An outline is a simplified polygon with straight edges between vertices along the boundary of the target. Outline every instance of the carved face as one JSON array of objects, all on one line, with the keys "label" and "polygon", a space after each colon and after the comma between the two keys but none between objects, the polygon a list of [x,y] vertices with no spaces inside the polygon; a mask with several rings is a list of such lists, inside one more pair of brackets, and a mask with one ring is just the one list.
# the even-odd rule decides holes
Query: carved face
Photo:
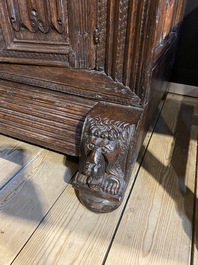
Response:
[{"label": "carved face", "polygon": [[130,128],[129,124],[120,121],[116,121],[110,120],[106,118],[94,117],[88,116],[83,130],[82,147],[83,152],[82,153],[80,165],[81,165],[77,179],[77,182],[82,184],[82,186],[88,185],[90,189],[97,191],[102,191],[112,195],[116,195],[125,184],[124,179],[124,173],[122,169],[123,161],[125,161],[127,152],[126,152],[129,136]]},{"label": "carved face", "polygon": [[105,132],[103,132],[99,130],[93,130],[92,133],[87,136],[84,142],[84,152],[86,161],[85,164],[83,172],[90,180],[89,182],[95,185],[97,185],[101,183],[105,175],[105,172],[116,162],[120,153],[120,144],[117,136],[114,130],[110,130]]}]

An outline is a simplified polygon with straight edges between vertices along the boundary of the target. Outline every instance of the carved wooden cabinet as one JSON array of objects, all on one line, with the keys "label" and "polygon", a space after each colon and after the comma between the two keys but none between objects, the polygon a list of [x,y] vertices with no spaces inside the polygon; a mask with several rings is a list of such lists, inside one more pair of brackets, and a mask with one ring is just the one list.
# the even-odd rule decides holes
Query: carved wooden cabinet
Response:
[{"label": "carved wooden cabinet", "polygon": [[179,26],[181,22],[184,6],[184,0],[32,0],[6,0],[0,2],[0,132],[39,145],[74,156],[80,156],[79,170],[73,181],[73,187],[78,190],[80,201],[91,210],[101,212],[108,212],[118,207],[122,201],[131,173],[145,134],[153,114],[165,90],[166,84],[174,58]]}]

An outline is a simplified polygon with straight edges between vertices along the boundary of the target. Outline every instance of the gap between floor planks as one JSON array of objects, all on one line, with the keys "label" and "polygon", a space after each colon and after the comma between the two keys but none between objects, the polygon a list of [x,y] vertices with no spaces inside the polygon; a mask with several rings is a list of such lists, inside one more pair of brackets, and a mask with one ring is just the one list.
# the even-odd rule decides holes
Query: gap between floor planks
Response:
[{"label": "gap between floor planks", "polygon": [[[149,191],[146,184],[152,181],[147,179],[145,171],[142,167],[138,170],[139,164],[136,164],[130,184],[122,206],[117,210],[110,214],[98,215],[90,212],[80,205],[71,186],[66,184],[63,176],[66,170],[63,156],[45,150],[45,163],[43,163],[42,153],[33,162],[32,169],[19,174],[19,186],[23,183],[22,187],[12,195],[6,195],[11,198],[3,208],[3,218],[5,218],[4,229],[1,222],[2,232],[0,238],[0,253],[4,254],[0,260],[5,262],[1,264],[9,264],[14,259],[13,264],[91,264],[102,264],[106,256],[107,258],[106,264],[168,264],[160,262],[159,252],[155,250],[156,258],[148,259],[148,255],[152,256],[153,249],[152,244],[158,244],[158,240],[154,243],[149,242],[149,235],[152,235],[156,222],[154,218],[154,226],[149,223],[153,220],[151,217],[157,215],[162,219],[163,215],[161,213],[171,212],[175,210],[177,216],[177,212],[173,205],[173,200],[166,198],[165,191],[159,189],[159,184],[153,183],[154,188]],[[142,258],[142,246],[134,243],[134,239],[130,237],[130,232],[135,237],[137,242],[141,231],[146,231],[147,255]],[[160,194],[165,202],[167,199],[172,208],[165,211],[157,206]],[[180,228],[178,229],[187,240],[186,250],[182,257],[188,254],[187,260],[189,260],[189,247],[190,241],[181,230],[181,222],[179,222]],[[124,206],[135,176],[138,172],[138,177],[125,209]],[[150,215],[147,208],[143,212],[145,195],[148,200],[157,196],[157,200],[151,200],[149,206]],[[147,136],[144,146],[150,141],[149,147],[157,136],[153,135],[150,142],[151,131]],[[153,238],[157,239],[157,231],[160,238],[160,225],[159,223]],[[123,216],[114,239],[114,234],[122,214]],[[131,244],[121,243],[127,232],[127,241]],[[134,250],[137,245],[141,247],[135,251],[134,257],[130,252]],[[161,137],[157,142],[159,146],[164,141]],[[186,220],[185,214],[182,211],[180,218]],[[143,155],[146,147],[142,147],[140,158]],[[140,232],[134,230],[139,222]],[[171,117],[172,123],[170,127],[174,125],[175,119]],[[193,186],[193,181],[189,179],[189,186]],[[123,236],[121,242],[119,242],[119,237],[123,232]],[[144,161],[149,158],[146,152]],[[168,258],[168,249],[164,251]],[[111,260],[113,254],[116,254],[114,260]],[[68,182],[72,174],[68,174]],[[50,171],[50,176],[44,176]],[[160,260],[165,261],[164,255]],[[116,244],[120,247],[116,251]],[[140,259],[136,259],[137,255],[141,257]],[[161,177],[161,182],[166,181]],[[161,202],[160,207],[165,207]],[[165,247],[165,242],[160,245]],[[163,148],[159,147],[163,154]],[[61,175],[56,179],[55,175]],[[32,201],[32,195],[36,196]],[[114,240],[111,247],[112,238]],[[176,249],[180,248],[176,244]],[[153,263],[148,263],[150,259]],[[176,184],[175,179],[172,183]],[[53,154],[49,160],[50,154]],[[188,221],[188,230],[190,225]],[[4,234],[4,240],[1,238]],[[163,125],[162,127],[157,130],[163,129]],[[110,248],[109,256],[107,255]],[[19,214],[15,213],[19,210]],[[167,249],[171,247],[167,245]]]}]

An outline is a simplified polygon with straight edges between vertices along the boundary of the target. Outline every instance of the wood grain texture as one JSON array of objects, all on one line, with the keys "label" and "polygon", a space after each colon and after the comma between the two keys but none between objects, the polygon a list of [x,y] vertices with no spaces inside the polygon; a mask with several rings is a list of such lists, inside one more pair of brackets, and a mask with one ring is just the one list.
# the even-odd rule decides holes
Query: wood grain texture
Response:
[{"label": "wood grain texture", "polygon": [[122,207],[113,213],[100,215],[95,214],[82,207],[75,197],[75,193],[70,186],[62,195],[54,206],[48,217],[46,217],[46,222],[50,225],[41,224],[22,252],[20,253],[13,264],[27,264],[27,262],[31,262],[33,264],[75,264],[101,264],[117,223],[118,222]]},{"label": "wood grain texture", "polygon": [[[192,103],[185,101],[178,102],[182,97],[173,96],[169,96],[154,134],[149,145],[134,188],[130,198],[107,259],[106,264],[157,264],[190,264],[191,252],[192,228],[192,214],[195,178],[195,160],[196,148],[194,141],[195,131],[191,130],[193,114],[196,102]],[[174,115],[169,114],[174,112]]]},{"label": "wood grain texture", "polygon": [[155,58],[160,57],[160,56],[169,45],[175,41],[176,41],[177,37],[182,21],[184,13],[186,0],[176,1],[162,0],[164,1],[159,1],[159,4],[157,12],[157,24],[155,36]]},{"label": "wood grain texture", "polygon": [[65,67],[69,67],[89,69],[94,69],[95,65],[95,45],[93,39],[93,33],[95,26],[95,6],[93,2],[85,0],[64,1],[58,0],[31,1],[17,0],[7,0],[0,3],[1,18],[0,37],[1,47],[0,60],[3,61],[41,65],[59,65]]},{"label": "wood grain texture", "polygon": [[[155,21],[157,1],[152,1],[148,0],[142,1],[137,1],[121,0],[116,2],[112,0],[108,1],[98,1],[97,22],[97,26],[99,30],[99,41],[97,45],[96,68],[104,71],[106,75],[111,77],[115,81],[122,84],[127,87],[128,87],[144,102],[145,93],[144,88],[147,82],[145,78],[148,73],[153,57],[152,49],[156,25],[156,21]],[[140,85],[140,79],[143,84]]]},{"label": "wood grain texture", "polygon": [[9,181],[15,176],[29,163],[42,151],[42,149],[36,146],[28,144],[24,142],[20,142],[14,139],[6,137],[7,136],[0,135],[0,166],[1,170],[0,185],[0,190],[5,186],[8,181]]},{"label": "wood grain texture", "polygon": [[68,16],[70,36],[72,49],[72,54],[74,62],[74,67],[76,68],[91,69],[95,69],[95,60],[96,46],[94,42],[93,36],[96,23],[96,1],[88,0],[76,0],[72,1],[68,1]]},{"label": "wood grain texture", "polygon": [[194,223],[195,227],[194,241],[193,252],[193,265],[198,265],[198,187],[196,190],[196,201],[195,216],[195,225]]},{"label": "wood grain texture", "polygon": [[21,65],[15,66],[17,65],[5,64],[2,63],[0,70],[0,78],[4,80],[9,80],[15,82],[43,88],[48,89],[53,91],[57,91],[62,92],[68,94],[99,101],[101,100],[114,103],[120,103],[124,105],[139,105],[140,99],[137,95],[128,88],[119,83],[114,81],[103,73],[95,71],[78,70],[66,69],[58,67],[49,67]]},{"label": "wood grain texture", "polygon": [[73,155],[78,155],[80,142],[81,132],[84,120],[89,110],[93,107],[95,103],[87,100],[83,101],[79,97],[72,105],[72,97],[58,92],[50,93],[47,91],[39,88],[16,84],[9,82],[4,82],[0,81],[0,89],[1,93],[0,106],[0,122],[1,126],[0,131],[5,134],[25,140],[54,150]]},{"label": "wood grain texture", "polygon": [[[0,193],[0,216],[1,220],[0,231],[0,256],[1,264],[9,265],[35,230],[46,214],[55,202],[60,194],[64,191],[76,169],[76,164],[67,161],[63,155],[62,155],[44,150],[39,155],[32,163],[19,172],[19,173]],[[45,220],[45,225],[50,226],[49,220]]]},{"label": "wood grain texture", "polygon": [[[102,264],[104,258],[120,217],[126,199],[124,201],[123,206],[122,206],[112,213],[99,215],[89,211],[79,203],[71,186],[69,186],[61,195],[52,209],[43,221],[34,234],[28,241],[28,242],[13,262],[14,265],[18,264],[23,265],[27,264],[27,262],[31,262],[31,264],[50,264],[48,265],[57,264],[61,265],[70,264],[79,264],[92,265],[93,263],[98,264]],[[138,163],[134,170],[134,176],[138,169]],[[134,178],[131,178],[129,186],[132,185]],[[126,198],[128,193],[128,189],[126,193]]]}]

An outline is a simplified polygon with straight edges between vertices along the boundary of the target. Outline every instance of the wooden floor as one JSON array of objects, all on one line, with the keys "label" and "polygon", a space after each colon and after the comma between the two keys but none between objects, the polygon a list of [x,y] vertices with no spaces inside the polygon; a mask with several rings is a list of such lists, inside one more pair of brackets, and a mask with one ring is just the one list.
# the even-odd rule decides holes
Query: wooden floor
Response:
[{"label": "wooden floor", "polygon": [[179,264],[198,265],[198,207],[197,160],[198,108],[197,99],[169,94],[166,101],[161,103],[154,123],[146,137],[136,165],[122,206],[114,212],[107,214],[96,214],[89,211],[80,204],[71,185],[70,180],[77,168],[77,163],[69,157],[3,136],[0,137],[0,265],[13,264],[23,265],[40,264],[49,265],[53,264],[64,265],[76,264],[95,265],[101,264],[116,265],[132,265],[139,264],[164,265]]}]

